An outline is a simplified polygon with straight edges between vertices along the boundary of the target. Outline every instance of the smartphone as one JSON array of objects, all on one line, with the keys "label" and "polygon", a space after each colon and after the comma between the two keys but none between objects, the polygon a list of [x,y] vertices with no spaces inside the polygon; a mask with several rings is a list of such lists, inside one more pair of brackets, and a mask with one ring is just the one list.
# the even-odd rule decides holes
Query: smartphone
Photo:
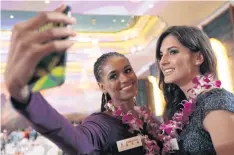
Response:
[{"label": "smartphone", "polygon": [[[66,51],[62,52],[56,52],[56,51],[42,58],[39,62],[36,67],[33,75],[31,79],[28,84],[29,88],[32,92],[37,92],[42,90],[51,88],[56,87],[62,85],[65,81],[65,75],[66,55]],[[70,26],[62,23],[61,23],[49,23],[39,28],[39,31],[43,31],[56,27],[65,27]],[[69,16],[71,16],[71,9],[68,5],[63,13]],[[63,40],[69,38],[60,38],[57,40]]]}]

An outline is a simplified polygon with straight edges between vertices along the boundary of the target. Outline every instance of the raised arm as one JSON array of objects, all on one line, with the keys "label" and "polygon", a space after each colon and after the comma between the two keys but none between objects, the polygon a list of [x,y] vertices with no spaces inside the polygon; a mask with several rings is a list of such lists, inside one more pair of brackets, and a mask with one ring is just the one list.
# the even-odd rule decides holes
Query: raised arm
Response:
[{"label": "raised arm", "polygon": [[101,131],[98,124],[86,123],[87,124],[76,129],[45,101],[45,99],[38,93],[30,95],[27,84],[31,78],[37,64],[42,57],[54,51],[65,51],[75,42],[68,40],[53,40],[57,38],[75,36],[76,34],[75,30],[64,28],[53,28],[42,32],[38,31],[39,27],[47,23],[59,22],[67,24],[71,24],[76,23],[74,19],[67,16],[62,13],[66,6],[64,5],[51,12],[41,13],[39,16],[15,25],[12,31],[11,42],[5,74],[5,83],[14,105],[19,111],[23,115],[31,122],[38,131],[49,138],[67,152],[72,155],[90,151],[95,149],[99,149],[101,145],[97,145],[101,136],[94,129]]}]

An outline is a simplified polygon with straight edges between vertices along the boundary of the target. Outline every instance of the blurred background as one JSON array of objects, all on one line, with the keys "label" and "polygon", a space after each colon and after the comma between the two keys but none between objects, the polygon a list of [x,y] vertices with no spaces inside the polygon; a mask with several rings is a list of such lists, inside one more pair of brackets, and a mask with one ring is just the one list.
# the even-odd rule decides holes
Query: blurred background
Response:
[{"label": "blurred background", "polygon": [[154,65],[155,59],[155,50],[157,39],[161,32],[169,26],[176,25],[191,25],[196,26],[204,30],[211,39],[212,46],[218,57],[218,71],[220,80],[223,82],[223,86],[230,91],[234,93],[234,7],[234,1],[148,1],[136,0],[114,1],[78,1],[47,0],[43,1],[1,1],[1,25],[0,50],[1,64],[0,71],[1,93],[1,128],[7,130],[7,132],[28,128],[29,124],[21,117],[17,114],[8,102],[9,96],[5,88],[3,75],[5,70],[10,41],[11,31],[14,24],[28,19],[37,15],[42,11],[50,11],[62,4],[70,5],[72,9],[72,16],[77,19],[77,24],[73,26],[76,30],[78,34],[74,39],[78,42],[67,51],[66,81],[63,85],[56,88],[46,90],[41,92],[53,107],[68,118],[72,122],[79,124],[87,115],[100,110],[101,102],[101,93],[95,80],[93,73],[93,64],[100,55],[107,52],[115,51],[126,55],[129,59],[139,79],[138,83],[138,87],[137,105],[147,105],[153,111],[156,116],[162,116],[165,105],[164,100],[158,86],[157,78],[158,74],[157,66]]}]

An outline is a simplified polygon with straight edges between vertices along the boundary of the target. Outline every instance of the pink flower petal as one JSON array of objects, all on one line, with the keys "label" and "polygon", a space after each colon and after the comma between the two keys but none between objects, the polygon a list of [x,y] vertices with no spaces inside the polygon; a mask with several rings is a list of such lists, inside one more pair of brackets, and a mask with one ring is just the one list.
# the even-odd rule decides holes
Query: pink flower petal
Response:
[{"label": "pink flower petal", "polygon": [[193,83],[198,84],[199,82],[198,76],[197,78],[196,76],[193,80]]},{"label": "pink flower petal", "polygon": [[216,88],[217,87],[220,87],[221,85],[221,81],[219,80],[218,79],[215,83]]},{"label": "pink flower petal", "polygon": [[172,127],[169,127],[165,129],[165,131],[169,136],[172,130]]},{"label": "pink flower petal", "polygon": [[121,116],[122,112],[122,110],[121,109],[117,109],[114,114],[116,116]]},{"label": "pink flower petal", "polygon": [[204,82],[209,83],[210,81],[211,80],[207,77],[205,77],[204,80]]},{"label": "pink flower petal", "polygon": [[122,117],[122,121],[125,123],[130,122],[132,119],[133,121],[133,117],[134,118],[132,114],[128,113],[130,114],[126,114]]}]

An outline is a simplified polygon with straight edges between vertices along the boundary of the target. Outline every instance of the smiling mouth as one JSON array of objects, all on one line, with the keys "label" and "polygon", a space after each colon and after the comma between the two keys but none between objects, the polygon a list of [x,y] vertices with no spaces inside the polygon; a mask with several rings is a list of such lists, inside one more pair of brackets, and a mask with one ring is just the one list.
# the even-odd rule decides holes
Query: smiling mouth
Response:
[{"label": "smiling mouth", "polygon": [[175,69],[165,69],[164,72],[165,77],[166,76],[172,74],[173,73]]},{"label": "smiling mouth", "polygon": [[126,90],[130,89],[133,85],[133,83],[130,84],[130,85],[122,87],[121,90]]}]

